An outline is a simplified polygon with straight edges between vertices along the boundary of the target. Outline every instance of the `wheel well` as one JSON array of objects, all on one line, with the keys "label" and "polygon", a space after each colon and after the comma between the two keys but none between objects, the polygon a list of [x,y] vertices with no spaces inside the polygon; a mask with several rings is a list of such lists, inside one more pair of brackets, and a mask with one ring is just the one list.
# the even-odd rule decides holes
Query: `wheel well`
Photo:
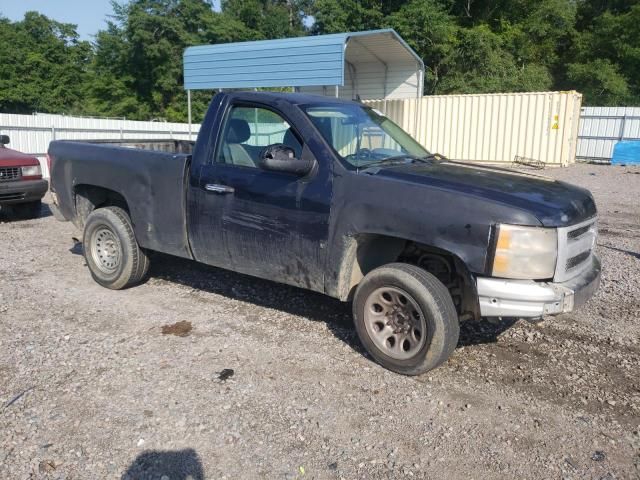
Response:
[{"label": "wheel well", "polygon": [[90,185],[77,185],[74,189],[74,194],[76,214],[74,218],[74,222],[79,228],[83,228],[86,220],[90,213],[95,209],[108,206],[117,206],[129,213],[129,208],[125,198],[119,193],[113,190],[101,187]]},{"label": "wheel well", "polygon": [[435,276],[448,288],[460,319],[475,318],[480,318],[479,308],[475,283],[473,277],[462,260],[454,254],[445,250],[411,241],[389,236],[368,234],[351,237],[354,241],[346,251],[350,252],[345,256],[345,261],[351,265],[348,271],[348,287],[342,296],[346,299],[352,298],[357,286],[365,275],[372,270],[385,264],[393,262],[401,262],[415,265],[421,267]]}]

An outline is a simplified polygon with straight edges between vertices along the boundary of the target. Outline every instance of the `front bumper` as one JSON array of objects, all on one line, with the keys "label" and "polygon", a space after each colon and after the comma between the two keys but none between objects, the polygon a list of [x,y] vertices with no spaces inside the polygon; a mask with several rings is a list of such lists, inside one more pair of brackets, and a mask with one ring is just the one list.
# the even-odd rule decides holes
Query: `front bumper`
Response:
[{"label": "front bumper", "polygon": [[23,180],[0,182],[0,205],[6,205],[22,203],[41,200],[48,190],[48,184],[47,180],[41,179],[39,180]]},{"label": "front bumper", "polygon": [[592,254],[590,266],[577,276],[565,282],[560,283],[538,282],[531,280],[512,280],[483,277],[477,277],[477,287],[481,316],[486,317],[503,317],[538,318],[544,315],[552,315],[570,312],[588,301],[598,288],[600,281],[601,264],[596,256]]}]

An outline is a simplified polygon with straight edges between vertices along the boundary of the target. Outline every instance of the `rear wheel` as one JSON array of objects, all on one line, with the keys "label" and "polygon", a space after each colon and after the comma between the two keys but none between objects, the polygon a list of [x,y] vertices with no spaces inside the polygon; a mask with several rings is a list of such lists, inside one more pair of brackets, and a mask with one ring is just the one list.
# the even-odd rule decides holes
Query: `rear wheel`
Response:
[{"label": "rear wheel", "polygon": [[94,210],[86,220],[83,234],[84,256],[87,264],[95,281],[106,288],[115,289],[123,289],[136,284],[143,280],[148,272],[149,262],[147,255],[138,245],[129,216],[122,208],[112,206]]},{"label": "rear wheel", "polygon": [[357,332],[362,343],[375,360],[387,369],[406,375],[418,375],[435,368],[447,360],[457,345],[459,334],[458,316],[448,290],[436,277],[417,266],[399,263],[393,263],[376,269],[367,274],[357,288],[354,299],[353,308],[354,320]]}]

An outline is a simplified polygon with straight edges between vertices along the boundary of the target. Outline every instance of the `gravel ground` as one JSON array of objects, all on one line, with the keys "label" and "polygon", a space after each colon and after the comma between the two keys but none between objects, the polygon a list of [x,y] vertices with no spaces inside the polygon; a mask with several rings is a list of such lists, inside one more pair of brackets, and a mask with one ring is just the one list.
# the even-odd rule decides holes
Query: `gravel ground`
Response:
[{"label": "gravel ground", "polygon": [[593,300],[579,311],[536,324],[464,322],[458,348],[444,367],[414,379],[387,372],[367,358],[357,341],[347,305],[316,294],[156,254],[148,283],[120,293],[103,289],[92,281],[73,236],[80,236],[70,223],[59,223],[45,210],[42,218],[25,222],[0,218],[0,420],[0,478],[135,479],[216,479],[267,478],[271,479],[486,478],[640,478],[640,168],[584,166],[542,172],[592,189],[600,209],[599,251],[604,265],[602,287]]}]

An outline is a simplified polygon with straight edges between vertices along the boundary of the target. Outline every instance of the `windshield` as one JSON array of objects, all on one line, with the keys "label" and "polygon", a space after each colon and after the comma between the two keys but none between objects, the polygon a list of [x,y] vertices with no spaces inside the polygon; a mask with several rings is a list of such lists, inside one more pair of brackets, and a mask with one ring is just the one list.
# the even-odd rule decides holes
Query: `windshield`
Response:
[{"label": "windshield", "polygon": [[352,104],[329,104],[323,105],[302,106],[302,108],[325,139],[342,159],[350,165],[358,169],[387,160],[391,162],[395,160],[402,161],[413,158],[423,158],[430,153],[397,125],[378,111],[364,106]]}]

